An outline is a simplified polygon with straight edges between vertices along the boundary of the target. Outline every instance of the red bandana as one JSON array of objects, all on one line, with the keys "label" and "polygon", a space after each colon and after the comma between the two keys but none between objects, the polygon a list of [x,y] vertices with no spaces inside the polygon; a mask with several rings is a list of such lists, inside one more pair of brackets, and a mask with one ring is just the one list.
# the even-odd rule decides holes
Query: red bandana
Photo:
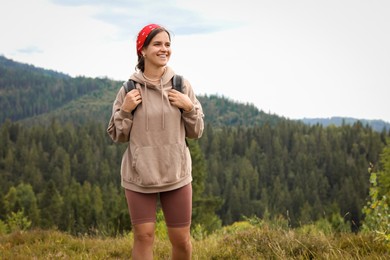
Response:
[{"label": "red bandana", "polygon": [[146,26],[139,32],[139,33],[137,37],[137,44],[136,42],[137,54],[140,55],[141,55],[141,51],[143,47],[144,43],[146,39],[150,33],[152,31],[157,28],[162,27],[156,24],[150,24]]}]

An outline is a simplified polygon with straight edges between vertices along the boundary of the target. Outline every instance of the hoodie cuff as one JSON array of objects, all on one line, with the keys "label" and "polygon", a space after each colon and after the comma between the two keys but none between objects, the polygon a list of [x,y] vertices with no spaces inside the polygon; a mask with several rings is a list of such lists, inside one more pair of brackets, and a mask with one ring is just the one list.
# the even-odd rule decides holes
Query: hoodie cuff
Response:
[{"label": "hoodie cuff", "polygon": [[183,114],[188,115],[186,116],[191,115],[195,113],[195,105],[193,105],[192,109],[189,111],[187,111],[183,110]]},{"label": "hoodie cuff", "polygon": [[127,112],[121,109],[120,108],[119,115],[120,113],[120,117],[125,118],[131,118],[132,117],[132,113],[131,112]]}]

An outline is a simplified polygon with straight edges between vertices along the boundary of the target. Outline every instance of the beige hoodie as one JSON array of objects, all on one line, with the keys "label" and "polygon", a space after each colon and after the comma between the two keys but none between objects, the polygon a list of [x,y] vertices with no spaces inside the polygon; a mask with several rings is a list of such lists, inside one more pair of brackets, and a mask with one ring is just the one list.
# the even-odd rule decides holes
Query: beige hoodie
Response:
[{"label": "beige hoodie", "polygon": [[201,105],[197,99],[189,82],[184,78],[183,93],[189,96],[195,106],[190,112],[182,112],[176,107],[170,104],[168,97],[168,92],[172,87],[171,79],[176,74],[168,66],[158,86],[144,78],[141,72],[134,73],[130,78],[137,82],[136,87],[141,92],[142,100],[133,114],[120,109],[125,96],[125,91],[122,86],[119,90],[113,105],[112,114],[107,131],[114,142],[128,142],[128,146],[122,157],[121,172],[122,187],[139,192],[148,193],[161,192],[176,189],[188,184],[192,181],[192,165],[190,153],[185,141],[185,137],[195,139],[200,138],[204,128],[203,113]]}]

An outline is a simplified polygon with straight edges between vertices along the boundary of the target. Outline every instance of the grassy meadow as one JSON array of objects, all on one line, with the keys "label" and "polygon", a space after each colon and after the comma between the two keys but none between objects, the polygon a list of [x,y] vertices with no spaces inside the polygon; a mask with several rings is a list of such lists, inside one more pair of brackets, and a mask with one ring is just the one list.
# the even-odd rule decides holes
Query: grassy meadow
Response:
[{"label": "grassy meadow", "polygon": [[[314,225],[309,225],[296,229],[281,227],[270,224],[254,224],[247,221],[242,221],[221,229],[207,236],[198,230],[193,232],[193,259],[390,259],[390,247],[384,242],[369,234],[337,233],[324,229],[319,228]],[[0,235],[0,259],[130,259],[132,247],[132,233],[122,236],[115,237],[93,236],[81,235],[76,237],[65,233],[53,230],[30,230],[28,231],[19,231],[8,234]],[[170,251],[170,245],[166,234],[161,226],[157,226],[154,253],[155,259],[169,259]]]}]

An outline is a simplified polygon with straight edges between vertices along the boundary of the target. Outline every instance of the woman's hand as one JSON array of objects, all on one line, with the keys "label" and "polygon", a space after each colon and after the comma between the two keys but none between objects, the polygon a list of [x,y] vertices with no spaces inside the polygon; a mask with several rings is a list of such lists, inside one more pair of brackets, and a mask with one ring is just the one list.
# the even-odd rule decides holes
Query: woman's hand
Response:
[{"label": "woman's hand", "polygon": [[122,104],[121,109],[126,112],[132,112],[142,101],[142,99],[140,91],[137,89],[133,89],[127,93]]},{"label": "woman's hand", "polygon": [[183,111],[188,112],[192,110],[194,106],[190,98],[186,95],[174,89],[170,89],[168,94],[168,98],[171,104],[179,108],[185,110]]}]

